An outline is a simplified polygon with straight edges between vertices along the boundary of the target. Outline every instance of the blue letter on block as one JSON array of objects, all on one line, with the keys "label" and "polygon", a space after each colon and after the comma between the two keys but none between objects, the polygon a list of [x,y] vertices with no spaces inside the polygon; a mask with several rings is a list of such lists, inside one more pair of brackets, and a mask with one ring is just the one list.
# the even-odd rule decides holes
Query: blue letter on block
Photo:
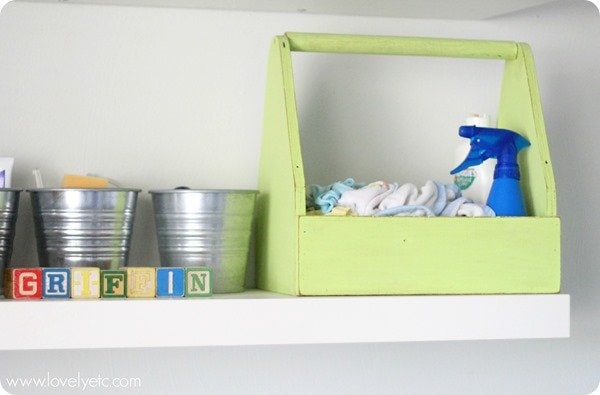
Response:
[{"label": "blue letter on block", "polygon": [[156,269],[156,280],[157,284],[156,295],[158,297],[184,297],[184,268],[168,268],[164,267]]},{"label": "blue letter on block", "polygon": [[70,298],[70,270],[67,268],[43,268],[43,282],[42,289],[43,287],[42,298]]}]

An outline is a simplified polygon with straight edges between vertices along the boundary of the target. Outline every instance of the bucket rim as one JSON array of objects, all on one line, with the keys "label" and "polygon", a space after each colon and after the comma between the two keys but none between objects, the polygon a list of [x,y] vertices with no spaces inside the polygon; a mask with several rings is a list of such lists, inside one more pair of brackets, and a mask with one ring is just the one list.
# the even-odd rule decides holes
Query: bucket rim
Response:
[{"label": "bucket rim", "polygon": [[258,194],[259,192],[258,190],[244,189],[163,189],[161,190],[149,190],[148,193],[151,194],[187,194],[191,193],[208,194],[233,193],[248,194]]},{"label": "bucket rim", "polygon": [[82,192],[133,192],[137,193],[141,192],[141,189],[127,188],[32,188],[25,190],[30,193],[49,192],[67,192],[71,191]]}]

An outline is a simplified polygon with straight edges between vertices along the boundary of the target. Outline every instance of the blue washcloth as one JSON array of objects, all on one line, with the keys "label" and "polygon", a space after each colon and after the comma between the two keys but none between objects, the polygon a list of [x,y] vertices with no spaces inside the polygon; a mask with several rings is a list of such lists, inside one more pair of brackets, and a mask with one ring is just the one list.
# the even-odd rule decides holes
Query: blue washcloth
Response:
[{"label": "blue washcloth", "polygon": [[325,187],[317,185],[312,185],[309,187],[310,191],[310,195],[307,199],[307,206],[319,209],[324,213],[329,213],[337,203],[341,196],[344,192],[362,187],[364,184],[355,182],[353,178],[348,178],[342,181],[339,181]]}]

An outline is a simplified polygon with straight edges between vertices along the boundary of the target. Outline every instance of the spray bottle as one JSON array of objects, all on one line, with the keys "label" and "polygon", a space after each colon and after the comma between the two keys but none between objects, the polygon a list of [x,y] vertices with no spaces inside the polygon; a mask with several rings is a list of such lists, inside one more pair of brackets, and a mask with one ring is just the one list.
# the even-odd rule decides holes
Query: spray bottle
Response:
[{"label": "spray bottle", "polygon": [[[477,166],[471,166],[454,175],[454,183],[461,191],[462,196],[466,197],[477,203],[485,204],[493,181],[493,177],[496,159],[490,159]],[[462,125],[474,125],[478,127],[493,127],[491,116],[487,114],[470,114],[466,119]],[[455,151],[455,162],[454,166],[458,166],[464,160],[470,149],[470,145],[468,140],[464,140],[457,147]]]},{"label": "spray bottle", "polygon": [[512,130],[471,126],[460,126],[459,131],[459,136],[470,139],[471,149],[463,162],[449,173],[455,174],[471,166],[479,165],[490,158],[496,158],[497,162],[494,172],[494,180],[487,201],[487,205],[492,208],[497,216],[522,216],[527,215],[520,185],[520,173],[516,155],[524,148],[529,147],[531,142]]}]

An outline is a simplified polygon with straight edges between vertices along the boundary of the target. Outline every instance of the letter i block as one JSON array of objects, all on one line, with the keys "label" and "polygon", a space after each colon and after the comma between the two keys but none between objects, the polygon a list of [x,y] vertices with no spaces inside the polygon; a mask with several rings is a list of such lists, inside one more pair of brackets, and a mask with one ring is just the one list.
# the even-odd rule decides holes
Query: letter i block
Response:
[{"label": "letter i block", "polygon": [[4,287],[5,297],[11,299],[41,299],[42,295],[42,269],[38,268],[13,268],[5,270],[5,282]]},{"label": "letter i block", "polygon": [[156,295],[158,297],[183,297],[185,293],[185,273],[183,268],[170,268],[165,267],[156,269],[156,280],[157,284]]},{"label": "letter i block", "polygon": [[83,299],[100,298],[100,269],[96,267],[73,267],[71,270],[71,297],[74,299]]},{"label": "letter i block", "polygon": [[194,268],[185,268],[185,297],[204,297],[212,295],[212,273],[210,268],[206,267],[198,267]]},{"label": "letter i block", "polygon": [[42,298],[70,298],[71,277],[69,268],[42,268],[42,281],[43,289]]},{"label": "letter i block", "polygon": [[127,270],[103,270],[100,272],[101,284],[101,289],[100,293],[102,298],[123,298],[127,296]]},{"label": "letter i block", "polygon": [[128,279],[127,294],[127,298],[153,298],[156,293],[156,269],[153,267],[127,267],[127,281]]}]

